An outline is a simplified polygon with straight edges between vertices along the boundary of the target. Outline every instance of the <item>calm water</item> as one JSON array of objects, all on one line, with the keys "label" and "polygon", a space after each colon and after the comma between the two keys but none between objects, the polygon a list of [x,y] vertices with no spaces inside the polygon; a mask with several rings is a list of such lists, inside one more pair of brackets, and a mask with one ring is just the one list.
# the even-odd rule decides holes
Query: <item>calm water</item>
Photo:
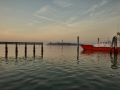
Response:
[{"label": "calm water", "polygon": [[27,58],[24,57],[24,46],[19,46],[18,54],[18,58],[15,58],[15,46],[9,46],[8,58],[6,60],[5,55],[5,46],[1,44],[0,49],[0,90],[120,90],[120,54],[118,54],[117,59],[117,61],[115,56],[114,55],[110,56],[109,52],[101,52],[85,51],[80,48],[79,57],[77,57],[77,47],[75,46],[50,46],[44,45],[44,50],[43,57],[41,57],[41,48],[40,46],[36,46],[36,55],[37,56],[33,57],[33,46],[28,46],[28,49]]}]

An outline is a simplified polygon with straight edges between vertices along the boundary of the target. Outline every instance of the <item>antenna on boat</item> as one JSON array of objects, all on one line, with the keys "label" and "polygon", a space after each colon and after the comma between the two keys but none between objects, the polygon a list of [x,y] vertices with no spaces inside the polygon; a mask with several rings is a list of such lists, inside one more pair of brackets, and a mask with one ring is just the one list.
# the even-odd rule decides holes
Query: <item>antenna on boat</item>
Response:
[{"label": "antenna on boat", "polygon": [[98,39],[98,45],[99,43],[99,37]]},{"label": "antenna on boat", "polygon": [[109,41],[109,36],[108,38],[108,43]]}]

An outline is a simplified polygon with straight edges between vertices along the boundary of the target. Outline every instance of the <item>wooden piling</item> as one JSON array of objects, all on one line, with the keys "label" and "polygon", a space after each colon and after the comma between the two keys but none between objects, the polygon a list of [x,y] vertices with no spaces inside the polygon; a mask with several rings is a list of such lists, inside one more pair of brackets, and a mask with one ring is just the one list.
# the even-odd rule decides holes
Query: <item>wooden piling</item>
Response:
[{"label": "wooden piling", "polygon": [[27,57],[27,44],[25,42],[25,57]]},{"label": "wooden piling", "polygon": [[7,59],[8,53],[8,45],[7,47],[8,44],[13,45],[15,45],[15,54],[17,58],[18,54],[18,44],[21,45],[25,45],[25,57],[27,57],[27,45],[34,45],[33,48],[33,52],[35,57],[35,45],[41,45],[41,54],[43,57],[43,42],[0,42],[0,44],[4,44],[5,46],[5,56]]},{"label": "wooden piling", "polygon": [[41,56],[43,59],[43,42],[41,45]]},{"label": "wooden piling", "polygon": [[17,41],[16,44],[15,51],[16,59],[18,55],[18,50]]},{"label": "wooden piling", "polygon": [[79,51],[79,35],[77,38],[77,51]]},{"label": "wooden piling", "polygon": [[77,59],[79,59],[79,35],[77,38]]},{"label": "wooden piling", "polygon": [[43,53],[43,42],[41,45],[41,50]]},{"label": "wooden piling", "polygon": [[7,43],[6,41],[5,48],[5,52],[8,53],[8,50]]},{"label": "wooden piling", "polygon": [[7,59],[8,55],[8,50],[7,41],[5,44],[5,56]]},{"label": "wooden piling", "polygon": [[33,49],[33,55],[35,58],[35,44],[34,42]]}]

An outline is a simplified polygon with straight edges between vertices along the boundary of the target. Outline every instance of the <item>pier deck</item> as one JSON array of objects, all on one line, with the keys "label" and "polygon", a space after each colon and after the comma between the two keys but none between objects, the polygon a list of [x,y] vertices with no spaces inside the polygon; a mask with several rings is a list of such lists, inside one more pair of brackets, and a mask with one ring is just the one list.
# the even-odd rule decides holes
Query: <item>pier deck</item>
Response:
[{"label": "pier deck", "polygon": [[0,40],[0,44],[4,44],[5,46],[5,56],[7,59],[8,55],[8,44],[13,45],[15,45],[15,54],[17,59],[18,53],[18,45],[25,45],[25,57],[27,57],[27,45],[33,45],[33,55],[35,58],[35,51],[36,53],[35,46],[36,45],[41,45],[41,55],[43,58],[43,42],[6,42],[2,41],[2,43]]},{"label": "pier deck", "polygon": [[31,45],[35,44],[36,45],[42,45],[44,43],[42,42],[0,42],[0,44],[11,44],[15,45],[16,43],[20,45],[25,45],[23,44]]}]

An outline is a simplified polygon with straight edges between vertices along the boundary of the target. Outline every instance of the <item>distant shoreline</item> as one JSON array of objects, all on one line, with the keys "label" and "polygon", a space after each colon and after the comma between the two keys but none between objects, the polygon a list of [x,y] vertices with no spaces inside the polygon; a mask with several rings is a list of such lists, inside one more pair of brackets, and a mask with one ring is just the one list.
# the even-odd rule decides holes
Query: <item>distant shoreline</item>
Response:
[{"label": "distant shoreline", "polygon": [[67,45],[71,46],[75,45],[74,46],[78,44],[76,43],[65,43],[67,42],[63,43],[59,43],[61,42],[53,43],[51,42],[46,45]]}]

